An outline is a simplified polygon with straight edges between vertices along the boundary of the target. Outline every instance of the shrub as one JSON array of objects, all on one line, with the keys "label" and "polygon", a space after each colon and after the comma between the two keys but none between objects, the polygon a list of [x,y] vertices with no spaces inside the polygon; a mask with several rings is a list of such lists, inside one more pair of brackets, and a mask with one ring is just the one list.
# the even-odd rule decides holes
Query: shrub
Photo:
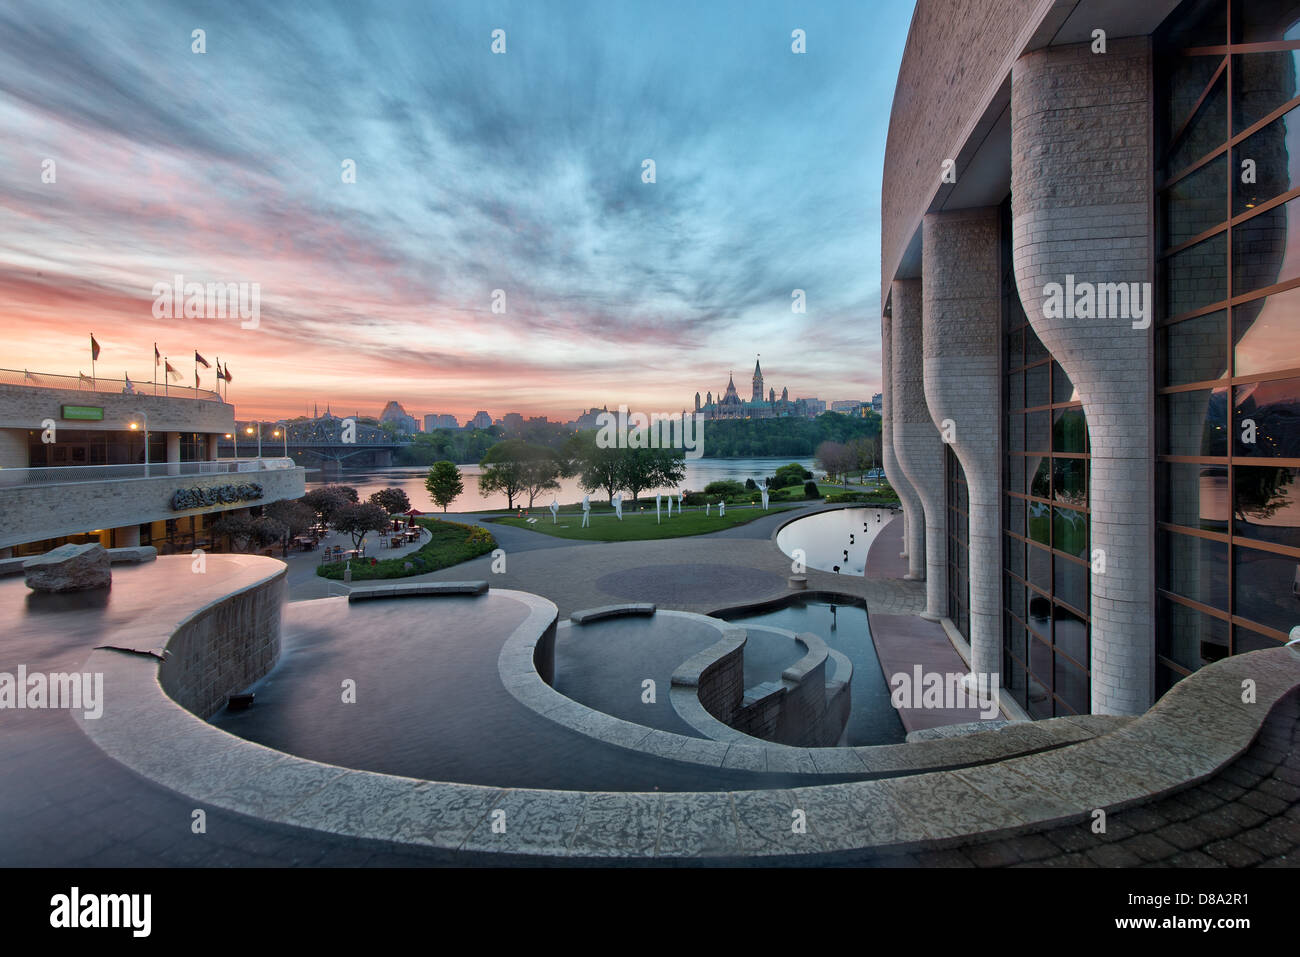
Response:
[{"label": "shrub", "polygon": [[746,490],[754,491],[758,489],[757,483],[751,478],[747,478],[745,481],[744,486]]},{"label": "shrub", "polygon": [[[479,527],[433,519],[417,519],[418,523],[430,532],[430,540],[414,553],[394,558],[380,559],[373,564],[352,562],[352,581],[400,578],[421,574],[446,568],[491,552],[497,547],[496,541],[487,530]],[[340,581],[344,576],[345,562],[334,562],[318,567],[317,575]]]},{"label": "shrub", "polygon": [[813,499],[821,497],[817,484],[813,481],[810,480],[804,483],[804,490],[805,498]]},{"label": "shrub", "polygon": [[744,496],[746,489],[742,483],[732,480],[718,480],[707,484],[704,490],[705,496],[721,496],[728,499]]}]

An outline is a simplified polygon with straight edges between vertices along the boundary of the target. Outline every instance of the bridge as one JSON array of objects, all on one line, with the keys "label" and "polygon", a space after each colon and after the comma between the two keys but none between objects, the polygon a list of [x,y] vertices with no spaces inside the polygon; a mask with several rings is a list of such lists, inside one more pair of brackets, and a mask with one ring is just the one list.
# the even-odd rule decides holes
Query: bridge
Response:
[{"label": "bridge", "polygon": [[[395,452],[410,445],[410,441],[395,440],[382,430],[362,425],[355,426],[355,441],[344,442],[339,430],[321,428],[319,421],[305,426],[290,425],[285,435],[279,434],[284,425],[263,424],[261,435],[262,455],[284,455],[303,467],[337,471],[345,465],[354,468],[382,468],[392,466]],[[248,434],[249,424],[240,423],[238,433],[219,440],[220,455],[253,454],[257,448],[256,423],[252,424],[253,434]]]}]

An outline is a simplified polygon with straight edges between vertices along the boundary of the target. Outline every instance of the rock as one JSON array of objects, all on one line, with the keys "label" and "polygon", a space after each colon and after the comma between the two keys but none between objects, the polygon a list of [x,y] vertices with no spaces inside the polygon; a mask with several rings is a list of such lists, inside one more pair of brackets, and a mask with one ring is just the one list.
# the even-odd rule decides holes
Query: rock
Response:
[{"label": "rock", "polygon": [[111,584],[111,564],[108,550],[98,543],[84,544],[65,544],[39,556],[26,560],[23,566],[27,586],[38,592],[68,592],[107,587]]}]

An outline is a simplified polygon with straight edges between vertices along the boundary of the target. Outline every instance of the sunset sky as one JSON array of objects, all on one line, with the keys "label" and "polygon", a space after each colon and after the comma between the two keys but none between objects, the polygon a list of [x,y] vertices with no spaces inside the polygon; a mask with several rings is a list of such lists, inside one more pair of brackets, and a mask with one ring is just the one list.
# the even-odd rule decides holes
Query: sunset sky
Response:
[{"label": "sunset sky", "polygon": [[[154,341],[193,385],[193,350],[231,366],[230,398],[241,418],[302,414],[311,404],[374,415],[392,398],[413,414],[515,411],[570,420],[586,407],[606,404],[667,411],[688,407],[695,391],[720,391],[732,369],[745,399],[756,352],[771,386],[797,397],[869,399],[879,388],[879,177],[892,92],[912,7],[906,2],[641,2],[197,3],[8,1],[0,18],[0,368],[89,374],[89,333],[102,345],[98,374],[150,380]],[[261,325],[244,330],[237,319],[153,317],[153,286],[181,274],[187,281],[258,283]],[[795,287],[807,291],[807,315],[790,311]],[[807,31],[807,54],[790,52],[794,28]],[[493,289],[506,292],[506,315],[491,313]],[[506,30],[506,54],[491,53],[491,33]],[[194,29],[206,31],[206,54],[191,52]],[[645,158],[655,160],[657,183],[640,181]],[[356,162],[356,184],[342,182],[345,159]],[[42,164],[54,159],[55,183],[42,182]]]}]

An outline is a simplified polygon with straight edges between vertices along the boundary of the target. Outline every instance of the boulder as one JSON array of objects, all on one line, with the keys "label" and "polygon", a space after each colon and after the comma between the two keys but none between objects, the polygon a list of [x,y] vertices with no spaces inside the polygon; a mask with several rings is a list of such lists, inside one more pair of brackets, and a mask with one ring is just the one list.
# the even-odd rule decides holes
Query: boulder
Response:
[{"label": "boulder", "polygon": [[35,591],[52,593],[78,591],[106,587],[111,584],[111,564],[109,552],[99,543],[83,544],[65,544],[39,556],[25,560],[23,567],[27,586]]}]

